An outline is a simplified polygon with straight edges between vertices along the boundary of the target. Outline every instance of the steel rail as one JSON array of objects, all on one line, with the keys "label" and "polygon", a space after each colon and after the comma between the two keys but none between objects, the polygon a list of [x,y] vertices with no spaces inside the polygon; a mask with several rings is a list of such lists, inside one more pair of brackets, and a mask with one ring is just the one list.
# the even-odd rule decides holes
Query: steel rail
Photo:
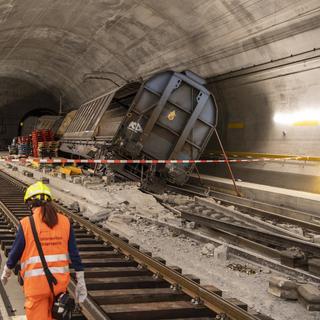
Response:
[{"label": "steel rail", "polygon": [[257,230],[249,227],[245,227],[234,224],[209,217],[188,212],[182,210],[182,218],[191,221],[193,221],[206,226],[213,229],[222,230],[233,233],[254,241],[264,242],[286,249],[289,247],[298,247],[304,251],[312,254],[316,256],[320,256],[320,245],[298,239],[285,236],[270,232]]},{"label": "steel rail", "polygon": [[[99,307],[89,295],[81,306],[81,312],[87,319],[92,320],[112,320],[107,317],[106,313]],[[17,229],[20,222],[13,214],[5,205],[0,199],[0,208],[8,218],[11,222],[15,229]],[[1,177],[10,181],[17,186],[25,189],[27,186],[23,183],[12,177],[0,171],[0,175]],[[68,290],[74,298],[75,297],[76,281],[71,278],[68,286]]]},{"label": "steel rail", "polygon": [[[103,241],[112,245],[128,257],[149,270],[159,277],[162,278],[171,284],[178,287],[180,290],[201,303],[217,314],[225,315],[232,320],[259,320],[259,318],[251,314],[214,293],[201,286],[197,283],[189,279],[181,274],[130,245],[117,236],[111,234],[109,230],[96,225],[84,218],[60,205],[55,203],[57,209],[73,219],[77,223],[92,232]],[[11,181],[18,186],[27,187],[24,183],[0,171],[0,175],[4,178]],[[70,290],[74,290],[73,284],[71,286]],[[102,318],[93,318],[97,320]],[[83,307],[87,307],[85,303]],[[89,314],[91,310],[87,310]],[[99,306],[96,307],[99,311]],[[90,317],[89,319],[94,319]]]},{"label": "steel rail", "polygon": [[221,245],[221,239],[224,239],[228,246],[228,250],[231,256],[238,258],[240,257],[258,264],[297,278],[303,278],[306,280],[316,283],[320,283],[320,278],[313,274],[308,273],[307,271],[286,266],[287,265],[280,264],[280,251],[271,248],[261,244],[221,230],[215,230],[208,228],[201,230],[200,234],[178,227],[167,222],[159,221],[152,218],[147,218],[144,216],[139,216],[143,219],[151,223],[161,227],[167,227],[171,231],[176,231],[200,242],[205,243],[212,243],[217,246]]},{"label": "steel rail", "polygon": [[[3,301],[3,303],[7,313],[7,316],[12,317],[16,315],[16,311],[13,307],[9,298],[2,282],[0,280],[0,295]],[[0,310],[0,320],[4,316],[2,312],[4,310]],[[0,262],[2,262],[2,260],[0,257]],[[0,211],[1,213],[1,208]]]},{"label": "steel rail", "polygon": [[[125,255],[131,258],[154,273],[173,285],[177,285],[181,290],[193,298],[202,302],[210,309],[216,313],[221,314],[226,314],[230,319],[239,320],[257,320],[258,318],[253,315],[251,315],[239,307],[234,305],[212,292],[206,289],[195,282],[185,277],[176,271],[166,266],[122,240],[118,237],[111,234],[102,228],[95,225],[89,221],[69,211],[67,215],[71,216],[73,220],[100,237],[103,241],[108,242],[117,248]],[[66,211],[65,209],[58,205],[58,209]]]},{"label": "steel rail", "polygon": [[[263,254],[268,257],[273,259],[280,260],[280,250],[273,249],[267,246],[245,238],[231,233],[223,230],[217,230],[219,229],[214,230],[210,229],[212,233],[213,231],[218,234],[218,237],[222,237],[228,242],[241,248],[251,249],[252,250]],[[172,207],[164,202],[162,198],[155,194],[145,191],[150,194],[165,207],[169,210],[180,216],[182,212],[179,210]],[[143,218],[148,220],[148,218],[143,217]],[[172,227],[174,226],[169,226]]]},{"label": "steel rail", "polygon": [[280,227],[271,223],[257,218],[239,211],[234,208],[230,208],[224,205],[215,202],[210,199],[208,199],[201,197],[195,197],[195,202],[197,205],[202,206],[206,208],[210,208],[214,213],[219,213],[234,220],[245,223],[254,228],[256,228],[269,232],[276,233],[280,235],[287,236],[305,241],[311,241],[310,237],[306,237],[298,233]]},{"label": "steel rail", "polygon": [[[229,195],[224,196],[224,194],[220,194],[217,192],[210,192],[210,196],[216,200],[219,200],[230,205],[234,205],[241,209],[245,209],[258,216],[280,221],[289,223],[295,225],[320,233],[320,224],[312,223],[310,220],[317,217],[310,214],[307,214],[303,212],[297,212],[293,210],[282,207],[274,206],[270,205],[270,209],[268,210],[264,209],[255,207],[255,206],[261,203],[253,200],[247,199],[243,199],[246,203],[239,203],[236,199],[232,199]],[[277,209],[281,210],[283,214],[273,212],[269,211],[270,210],[278,210]],[[289,215],[293,215],[293,214],[301,216],[298,218]],[[300,218],[306,218],[304,220]],[[287,213],[288,215],[284,215]]]},{"label": "steel rail", "polygon": [[[289,223],[295,225],[320,233],[320,224],[313,223],[312,220],[317,218],[317,217],[313,215],[283,207],[280,207],[245,198],[235,196],[220,192],[214,191],[209,191],[208,195],[215,200],[220,201],[224,203],[229,205],[233,205],[241,210],[244,209],[245,213],[249,212],[255,215],[266,218],[270,219]],[[201,196],[205,196],[205,189],[198,186],[186,186],[182,187],[170,186],[170,188],[196,195]],[[195,188],[200,190],[204,192],[202,192],[191,190]],[[282,213],[271,212],[271,210],[278,211]],[[269,207],[267,209],[262,207]],[[320,220],[320,216],[318,219]]]}]

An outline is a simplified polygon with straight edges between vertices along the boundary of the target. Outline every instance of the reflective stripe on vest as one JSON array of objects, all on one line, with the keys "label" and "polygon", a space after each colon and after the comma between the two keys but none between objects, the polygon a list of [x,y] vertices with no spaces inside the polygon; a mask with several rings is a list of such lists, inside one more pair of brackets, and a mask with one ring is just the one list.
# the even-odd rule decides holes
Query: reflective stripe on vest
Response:
[{"label": "reflective stripe on vest", "polygon": [[[40,269],[35,269],[29,270],[24,273],[24,278],[28,278],[32,277],[45,275],[43,268],[38,268]],[[69,272],[69,266],[64,266],[66,267],[49,267],[49,269],[53,275],[56,274],[61,273],[65,273]]]},{"label": "reflective stripe on vest", "polygon": [[[54,255],[45,255],[44,257],[48,264],[48,262],[52,262],[69,261],[69,255],[63,254],[56,254]],[[30,264],[32,264],[41,263],[41,259],[40,256],[35,256],[28,258],[25,262],[21,263],[21,270],[25,269],[26,266]]]},{"label": "reflective stripe on vest", "polygon": [[[66,291],[70,278],[69,267],[68,244],[70,233],[70,223],[68,218],[58,213],[58,223],[53,228],[49,228],[43,220],[42,208],[40,207],[32,209],[39,238],[49,269],[56,279],[58,283],[54,286],[55,296],[62,292]],[[50,288],[44,272],[40,257],[35,243],[33,234],[29,219],[27,216],[21,220],[21,224],[25,239],[25,247],[21,259],[22,270],[21,268],[21,275],[24,279],[24,294],[27,296],[34,296],[50,294]]]}]

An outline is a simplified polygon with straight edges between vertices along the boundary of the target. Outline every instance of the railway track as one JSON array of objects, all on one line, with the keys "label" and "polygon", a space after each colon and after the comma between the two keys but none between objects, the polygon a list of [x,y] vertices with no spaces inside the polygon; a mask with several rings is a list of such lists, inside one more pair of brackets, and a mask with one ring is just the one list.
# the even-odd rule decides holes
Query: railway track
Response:
[{"label": "railway track", "polygon": [[[180,213],[181,218],[198,224],[211,230],[213,235],[224,238],[227,242],[247,248],[252,249],[269,257],[277,259],[287,266],[297,268],[304,270],[308,270],[308,262],[311,261],[310,265],[313,265],[312,259],[319,259],[320,255],[320,245],[312,242],[312,238],[304,236],[310,232],[315,235],[320,235],[320,226],[316,217],[310,214],[302,213],[300,217],[297,211],[291,209],[281,208],[263,203],[216,192],[205,192],[204,188],[188,186],[185,188],[170,186],[171,191],[190,194],[196,197],[194,202],[185,206],[176,206]],[[277,222],[282,221],[290,222],[293,226],[304,228],[304,234],[297,234],[264,221],[262,217],[267,217]],[[294,248],[300,250],[304,257],[303,259],[299,259],[291,258],[288,251]],[[309,272],[319,278],[320,272],[311,267]],[[267,206],[271,211],[273,207],[276,212],[266,211]],[[208,196],[216,201],[209,200],[203,197]],[[232,205],[232,209],[228,208]]]},{"label": "railway track", "polygon": [[[148,319],[192,319],[196,320],[213,319],[255,320],[268,318],[259,314],[249,313],[246,305],[236,299],[224,298],[221,291],[214,286],[201,286],[198,279],[191,275],[182,275],[182,270],[178,267],[168,267],[163,259],[152,257],[151,253],[140,250],[139,246],[132,243],[107,229],[93,223],[64,207],[60,204],[56,203],[57,208],[69,217],[74,227],[78,246],[85,268],[87,285],[89,296],[81,308],[82,314],[76,318],[121,320]],[[7,256],[14,241],[15,232],[20,219],[31,214],[23,202],[23,193],[26,186],[17,180],[0,171],[0,237],[1,247]],[[75,287],[74,272],[71,272],[72,278],[69,288],[70,293],[74,295]]]},{"label": "railway track", "polygon": [[170,186],[171,190],[184,193],[201,196],[209,196],[216,201],[218,201],[225,206],[234,206],[241,212],[265,219],[271,220],[277,223],[281,222],[291,224],[289,225],[300,227],[307,231],[318,233],[320,233],[320,218],[312,214],[280,206],[273,205],[250,199],[236,196],[229,194],[210,190],[203,187],[187,185],[182,188],[175,186]]}]

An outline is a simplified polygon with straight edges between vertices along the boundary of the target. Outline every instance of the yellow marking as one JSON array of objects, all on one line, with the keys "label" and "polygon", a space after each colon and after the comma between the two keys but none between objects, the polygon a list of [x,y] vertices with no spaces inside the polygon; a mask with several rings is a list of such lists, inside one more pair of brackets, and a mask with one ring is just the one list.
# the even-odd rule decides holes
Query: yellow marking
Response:
[{"label": "yellow marking", "polygon": [[175,119],[176,115],[176,111],[174,110],[170,112],[167,117],[169,121],[173,121]]},{"label": "yellow marking", "polygon": [[[233,152],[229,151],[225,151],[228,156],[234,157],[261,158],[292,158],[293,160],[304,161],[320,161],[320,156],[295,155],[291,154],[275,154],[265,153],[247,152],[243,152],[237,151]],[[209,151],[210,156],[214,155],[218,156],[221,155],[221,151]]]},{"label": "yellow marking", "polygon": [[243,122],[231,122],[228,124],[228,128],[231,129],[243,129],[245,126]]},{"label": "yellow marking", "polygon": [[36,168],[37,169],[41,168],[40,167],[40,163],[36,161],[32,161],[32,167]]},{"label": "yellow marking", "polygon": [[69,166],[65,167],[60,167],[59,172],[62,173],[63,173],[69,176],[70,175],[78,175],[82,174],[82,170],[79,168],[72,166]]},{"label": "yellow marking", "polygon": [[72,172],[71,169],[70,169],[67,167],[61,167],[59,170],[59,172],[67,175],[70,176]]},{"label": "yellow marking", "polygon": [[316,120],[304,120],[306,121],[301,121],[295,122],[294,121],[293,126],[319,126],[320,124],[320,122]]}]

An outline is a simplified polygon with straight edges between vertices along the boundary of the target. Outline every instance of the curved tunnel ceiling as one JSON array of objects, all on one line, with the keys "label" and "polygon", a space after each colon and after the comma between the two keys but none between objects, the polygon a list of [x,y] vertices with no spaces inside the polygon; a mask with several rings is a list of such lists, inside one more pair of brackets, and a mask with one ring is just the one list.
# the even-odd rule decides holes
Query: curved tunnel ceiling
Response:
[{"label": "curved tunnel ceiling", "polygon": [[[178,70],[189,68],[207,77],[296,54],[319,47],[320,5],[318,0],[225,0],[67,0],[1,0],[0,5],[0,77],[10,77],[27,81],[51,91],[57,96],[62,95],[72,104],[77,104],[112,87],[111,81],[83,80],[84,75],[95,71],[115,72],[129,80],[145,77],[160,70],[171,68]],[[114,81],[123,83],[119,77],[113,76]]]}]

